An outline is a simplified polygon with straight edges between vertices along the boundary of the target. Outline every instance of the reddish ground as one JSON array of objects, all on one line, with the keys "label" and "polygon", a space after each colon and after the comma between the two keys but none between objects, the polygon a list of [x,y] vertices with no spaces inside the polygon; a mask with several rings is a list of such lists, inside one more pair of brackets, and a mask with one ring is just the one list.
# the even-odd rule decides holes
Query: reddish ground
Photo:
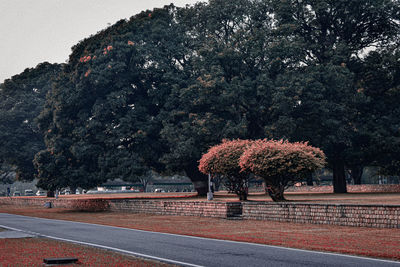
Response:
[{"label": "reddish ground", "polygon": [[149,260],[145,260],[112,252],[90,247],[51,240],[43,238],[27,238],[13,239],[0,239],[0,266],[43,266],[43,258],[60,258],[69,257],[78,258],[79,261],[75,264],[61,265],[64,266],[120,266],[139,266],[143,267],[158,266],[172,266]]},{"label": "reddish ground", "polygon": [[400,229],[386,229],[364,228],[324,225],[302,224],[265,221],[239,220],[232,220],[198,217],[172,216],[165,216],[111,212],[92,213],[88,212],[77,212],[55,208],[51,209],[37,208],[17,208],[4,205],[0,207],[0,212],[14,213],[23,215],[77,221],[124,227],[138,229],[170,233],[214,238],[258,243],[305,249],[343,253],[400,260]]}]

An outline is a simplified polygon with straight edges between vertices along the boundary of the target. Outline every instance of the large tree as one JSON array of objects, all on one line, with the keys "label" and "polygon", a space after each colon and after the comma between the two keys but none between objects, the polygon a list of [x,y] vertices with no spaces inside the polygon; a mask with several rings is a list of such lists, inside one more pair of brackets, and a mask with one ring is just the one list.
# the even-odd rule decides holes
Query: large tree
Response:
[{"label": "large tree", "polygon": [[[157,160],[163,153],[165,146],[159,137],[161,123],[157,118],[173,83],[185,82],[185,65],[190,58],[185,45],[184,29],[177,23],[178,9],[173,6],[166,6],[166,8],[143,12],[126,21],[121,21],[109,28],[81,42],[74,47],[67,66],[61,76],[48,99],[46,108],[40,119],[42,129],[46,134],[47,149],[51,152],[42,151],[47,155],[42,157],[43,161],[38,160],[38,168],[44,172],[52,167],[54,162],[62,164],[64,171],[60,174],[60,184],[65,183],[71,187],[89,188],[102,183],[108,179],[120,178],[133,181],[151,169],[162,170],[163,166]],[[47,179],[44,175],[39,179]]]},{"label": "large tree", "polygon": [[202,187],[206,193],[206,176],[200,173],[197,168],[200,157],[210,147],[220,143],[222,139],[247,138],[260,138],[265,137],[264,126],[268,121],[271,89],[273,79],[283,64],[275,64],[275,59],[269,48],[274,43],[271,31],[271,19],[267,3],[263,1],[253,1],[243,0],[227,1],[215,0],[207,4],[201,3],[182,11],[182,22],[188,25],[187,35],[192,39],[194,56],[191,62],[189,79],[173,86],[171,93],[168,98],[161,116],[163,123],[162,136],[166,141],[169,150],[162,159],[168,167],[178,170],[183,168],[187,173],[191,173],[197,186]]},{"label": "large tree", "polygon": [[265,2],[237,0],[233,2],[213,1],[209,4],[198,4],[191,8],[177,9],[171,6],[151,12],[144,12],[126,21],[122,21],[75,46],[66,69],[48,101],[48,105],[41,118],[42,128],[46,133],[47,146],[52,156],[65,164],[65,175],[62,179],[67,179],[93,176],[93,182],[100,182],[107,178],[134,178],[151,168],[163,170],[158,157],[162,156],[161,162],[173,171],[185,171],[200,194],[206,193],[206,177],[197,170],[197,162],[209,146],[220,142],[222,138],[253,137],[264,137],[263,122],[267,121],[267,114],[269,98],[270,75],[275,76],[282,64],[270,64],[272,60],[266,48],[273,38],[269,33],[271,20]]},{"label": "large tree", "polygon": [[359,94],[365,98],[364,104],[359,107],[359,111],[362,116],[359,127],[364,133],[368,133],[369,138],[369,142],[359,150],[364,151],[370,165],[380,167],[382,174],[399,175],[400,171],[400,159],[399,155],[400,141],[400,109],[398,104],[398,100],[400,96],[400,49],[399,42],[391,45],[377,51],[371,52],[357,68],[357,75],[360,86]]},{"label": "large tree", "polygon": [[39,130],[35,120],[42,110],[45,102],[45,96],[50,89],[54,80],[57,76],[61,69],[61,65],[57,64],[51,64],[46,62],[40,64],[34,68],[27,69],[22,73],[5,80],[0,86],[0,162],[5,166],[12,167],[16,173],[17,180],[33,180],[35,171],[32,161],[36,153],[45,147],[42,134]]},{"label": "large tree", "polygon": [[332,65],[331,63],[325,65],[308,66],[300,70],[285,74],[279,82],[280,86],[275,94],[273,107],[275,117],[273,125],[275,128],[276,136],[289,138],[292,140],[308,140],[313,144],[318,144],[326,154],[334,176],[333,181],[335,192],[346,192],[345,167],[345,152],[352,147],[352,138],[356,131],[356,129],[353,124],[357,111],[353,103],[357,93],[352,85],[353,81],[353,76],[346,67]]},{"label": "large tree", "polygon": [[359,85],[355,75],[355,62],[361,61],[364,54],[374,47],[383,47],[395,39],[399,33],[399,24],[400,6],[398,1],[381,0],[373,1],[318,1],[314,0],[294,1],[272,1],[277,22],[277,31],[282,41],[283,47],[292,47],[302,58],[294,69],[282,74],[274,94],[275,102],[273,106],[275,114],[271,129],[279,136],[283,135],[293,140],[308,140],[314,145],[320,147],[326,152],[329,163],[333,171],[334,192],[341,193],[346,192],[345,168],[346,164],[346,159],[351,158],[351,164],[355,163],[357,143],[359,133],[357,127],[357,101],[366,101],[358,95]]}]

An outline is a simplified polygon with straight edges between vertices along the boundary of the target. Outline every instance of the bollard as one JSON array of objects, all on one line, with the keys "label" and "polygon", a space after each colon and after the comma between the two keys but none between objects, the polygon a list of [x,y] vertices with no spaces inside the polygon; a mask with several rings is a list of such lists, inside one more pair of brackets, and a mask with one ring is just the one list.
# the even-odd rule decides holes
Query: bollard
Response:
[{"label": "bollard", "polygon": [[212,175],[208,174],[208,185],[207,200],[211,201],[212,199],[213,201],[213,196],[212,183],[211,176]]}]

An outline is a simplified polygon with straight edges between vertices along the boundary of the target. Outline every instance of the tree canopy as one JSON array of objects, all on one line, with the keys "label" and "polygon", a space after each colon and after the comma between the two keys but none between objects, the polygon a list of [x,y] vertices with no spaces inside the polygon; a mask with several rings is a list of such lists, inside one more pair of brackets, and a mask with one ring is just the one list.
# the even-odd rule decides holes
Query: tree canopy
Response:
[{"label": "tree canopy", "polygon": [[[273,121],[269,127],[275,138],[285,137],[293,141],[307,141],[320,148],[326,153],[329,165],[333,172],[334,192],[346,193],[345,167],[352,168],[372,162],[365,152],[365,147],[372,143],[370,132],[364,128],[363,121],[368,120],[379,128],[381,123],[373,120],[374,115],[361,112],[369,101],[363,93],[364,75],[360,73],[360,66],[371,67],[368,57],[393,43],[398,41],[400,6],[398,1],[332,1],[273,1],[274,10],[276,10],[277,28],[283,38],[283,47],[290,47],[300,55],[294,68],[280,74],[273,96]],[[381,85],[375,84],[373,90],[380,90]],[[386,115],[391,112],[386,110]]]},{"label": "tree canopy", "polygon": [[83,41],[74,47],[68,67],[56,84],[46,108],[40,117],[41,127],[46,133],[48,149],[41,152],[37,159],[40,177],[44,180],[44,175],[56,161],[63,170],[58,179],[65,181],[71,186],[89,188],[100,184],[108,179],[122,178],[126,180],[133,180],[139,176],[146,174],[149,169],[163,170],[158,160],[165,147],[159,135],[162,124],[157,118],[171,88],[170,80],[185,81],[182,66],[188,60],[182,28],[175,21],[178,15],[176,7],[166,6],[165,8],[144,12],[133,17],[128,21],[122,21],[95,36]]},{"label": "tree canopy", "polygon": [[45,145],[42,134],[39,130],[35,119],[40,113],[44,107],[46,94],[51,90],[52,83],[61,70],[61,65],[57,64],[51,64],[46,62],[40,64],[34,68],[28,69],[21,73],[5,80],[0,86],[0,162],[1,166],[7,166],[6,169],[13,169],[16,173],[16,178],[20,180],[33,180],[35,171],[32,161],[36,153],[45,148]]},{"label": "tree canopy", "polygon": [[183,23],[188,25],[187,33],[194,44],[188,78],[185,83],[175,85],[172,89],[160,117],[163,124],[161,135],[169,148],[162,158],[166,165],[177,170],[184,169],[197,183],[206,181],[206,177],[198,172],[197,165],[201,155],[205,153],[209,147],[220,143],[222,139],[249,138],[260,138],[266,136],[263,128],[268,119],[268,111],[272,84],[271,80],[279,67],[271,64],[273,57],[267,47],[274,42],[271,32],[271,20],[266,2],[260,1],[234,0],[236,1],[212,1],[208,4],[199,4],[182,11]]},{"label": "tree canopy", "polygon": [[[171,5],[138,14],[127,20],[122,20],[75,45],[67,63],[59,74],[46,64],[37,68],[38,76],[29,71],[4,83],[0,92],[2,108],[15,114],[0,117],[4,144],[0,158],[5,163],[17,167],[18,177],[31,180],[33,171],[32,156],[37,153],[34,161],[41,187],[53,190],[64,186],[90,188],[110,179],[135,180],[152,170],[159,172],[186,172],[200,194],[206,193],[206,176],[198,170],[198,161],[209,148],[220,143],[222,139],[244,139],[283,138],[293,142],[309,141],[310,145],[321,148],[327,156],[328,167],[333,169],[334,192],[346,192],[345,169],[350,169],[353,176],[357,177],[365,164],[379,166],[387,173],[397,173],[399,169],[399,109],[396,101],[399,90],[399,33],[400,5],[398,0],[354,1],[308,0],[302,1],[256,0],[211,1],[181,8]],[[43,109],[44,91],[37,94],[32,88],[33,84],[39,83],[50,89]],[[5,159],[6,151],[11,151],[20,140],[27,140]],[[41,110],[38,122],[39,129],[31,123]],[[20,105],[18,97],[30,104]],[[19,95],[16,99],[12,94],[18,91]]]}]

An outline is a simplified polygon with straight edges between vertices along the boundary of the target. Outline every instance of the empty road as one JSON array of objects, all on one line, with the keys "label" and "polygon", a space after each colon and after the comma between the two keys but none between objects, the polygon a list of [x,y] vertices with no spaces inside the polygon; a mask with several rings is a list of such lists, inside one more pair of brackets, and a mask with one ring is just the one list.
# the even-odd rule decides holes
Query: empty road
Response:
[{"label": "empty road", "polygon": [[[218,267],[249,266],[359,266],[367,267],[388,266],[400,267],[400,262],[388,261],[334,254],[300,250],[248,243],[236,242],[168,234],[144,231],[92,224],[37,218],[10,214],[0,213],[0,227],[3,227],[36,235],[109,249],[129,254],[184,266],[214,266]],[[376,248],[379,249],[379,243]]]}]

